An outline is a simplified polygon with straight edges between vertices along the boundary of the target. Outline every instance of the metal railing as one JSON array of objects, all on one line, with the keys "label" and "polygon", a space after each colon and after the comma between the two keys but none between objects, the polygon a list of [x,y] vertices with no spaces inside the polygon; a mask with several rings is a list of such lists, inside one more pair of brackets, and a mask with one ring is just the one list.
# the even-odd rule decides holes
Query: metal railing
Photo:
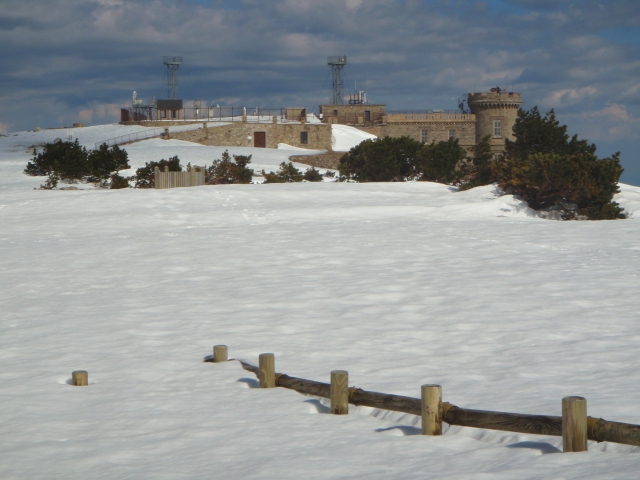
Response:
[{"label": "metal railing", "polygon": [[117,145],[121,145],[134,142],[156,137],[163,136],[164,130],[160,128],[156,128],[154,129],[150,129],[134,132],[130,134],[120,136],[112,138],[95,143],[94,147],[97,151],[102,144],[107,144],[109,147]]}]

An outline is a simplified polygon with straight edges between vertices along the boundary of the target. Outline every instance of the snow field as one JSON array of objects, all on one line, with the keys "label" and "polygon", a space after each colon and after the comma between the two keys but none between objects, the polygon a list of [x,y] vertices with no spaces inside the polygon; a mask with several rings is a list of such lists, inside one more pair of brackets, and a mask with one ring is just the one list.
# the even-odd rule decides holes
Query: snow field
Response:
[{"label": "snow field", "polygon": [[[562,447],[560,438],[451,427],[439,438],[420,436],[418,417],[354,407],[348,416],[327,416],[325,402],[284,389],[256,390],[256,378],[237,363],[213,364],[201,362],[215,344],[228,344],[230,356],[256,363],[259,353],[274,352],[278,372],[326,382],[332,369],[348,370],[351,385],[371,390],[418,397],[422,383],[442,384],[444,401],[469,408],[559,415],[562,396],[585,395],[590,416],[639,424],[640,374],[636,367],[640,352],[638,220],[595,222],[557,222],[537,219],[523,203],[485,187],[459,193],[432,183],[236,185],[165,190],[126,190],[34,191],[31,187],[44,182],[20,174],[30,155],[15,145],[29,143],[30,134],[0,138],[0,379],[0,477],[5,478],[434,478],[526,479],[634,478],[640,463],[640,448],[589,442],[589,453],[555,454]],[[126,146],[134,166],[178,154],[183,164],[219,158],[226,147],[202,147],[184,142],[152,140]],[[283,150],[229,149],[230,153],[255,155],[251,164],[273,169],[290,154]],[[640,204],[639,187],[624,186],[617,200],[635,216]],[[72,370],[87,369],[91,385],[81,388],[68,385]]]}]

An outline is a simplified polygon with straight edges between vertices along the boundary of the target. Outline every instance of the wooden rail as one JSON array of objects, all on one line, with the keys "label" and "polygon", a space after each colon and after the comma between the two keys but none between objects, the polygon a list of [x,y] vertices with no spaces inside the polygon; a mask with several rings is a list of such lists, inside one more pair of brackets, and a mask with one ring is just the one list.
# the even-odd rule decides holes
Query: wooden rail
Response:
[{"label": "wooden rail", "polygon": [[[563,416],[534,415],[488,411],[462,408],[442,401],[442,421],[452,425],[538,435],[563,436]],[[348,403],[358,406],[365,406],[411,414],[418,416],[422,415],[422,399],[363,390],[358,388],[348,387]],[[587,417],[587,439],[599,442],[605,441],[636,446],[640,446],[640,425],[636,425],[609,421],[599,418]],[[275,373],[275,386],[291,389],[303,394],[327,398],[331,398],[331,384]],[[240,360],[242,368],[255,374],[260,378],[260,368]],[[569,450],[565,441],[565,451],[584,451],[582,450]],[[580,397],[568,397],[562,400],[577,399]]]}]

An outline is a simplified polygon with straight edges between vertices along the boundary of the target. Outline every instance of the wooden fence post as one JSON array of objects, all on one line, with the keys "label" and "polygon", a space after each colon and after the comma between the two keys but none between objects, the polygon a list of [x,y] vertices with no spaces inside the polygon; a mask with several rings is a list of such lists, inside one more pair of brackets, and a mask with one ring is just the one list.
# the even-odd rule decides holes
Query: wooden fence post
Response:
[{"label": "wooden fence post", "polygon": [[562,424],[563,452],[580,452],[587,451],[587,402],[585,398],[573,396],[562,398]]},{"label": "wooden fence post", "polygon": [[348,371],[337,370],[335,371],[331,371],[330,396],[331,406],[331,414],[340,415],[348,414],[348,403],[349,399],[348,382]]},{"label": "wooden fence post", "polygon": [[219,363],[228,361],[228,353],[227,346],[225,345],[217,345],[213,347],[213,362],[215,363]]},{"label": "wooden fence post", "polygon": [[421,406],[422,428],[422,435],[437,436],[442,434],[442,420],[443,416],[442,395],[442,387],[439,385],[422,385],[421,390]]},{"label": "wooden fence post", "polygon": [[275,388],[275,358],[273,353],[264,353],[259,355],[259,380],[260,388]]},{"label": "wooden fence post", "polygon": [[88,372],[86,371],[73,371],[72,374],[72,384],[75,386],[88,386]]}]

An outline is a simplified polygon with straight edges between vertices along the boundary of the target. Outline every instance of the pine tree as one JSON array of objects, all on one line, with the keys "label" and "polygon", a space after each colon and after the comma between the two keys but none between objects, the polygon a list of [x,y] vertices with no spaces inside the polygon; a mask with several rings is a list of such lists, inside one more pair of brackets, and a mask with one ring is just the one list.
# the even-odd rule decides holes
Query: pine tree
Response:
[{"label": "pine tree", "polygon": [[465,149],[460,146],[457,138],[451,138],[447,141],[442,141],[430,144],[424,145],[418,154],[416,164],[417,168],[422,174],[419,179],[424,181],[439,182],[437,183],[451,184],[457,176],[456,167],[467,158]]},{"label": "pine tree", "polygon": [[304,176],[301,171],[294,166],[292,162],[287,163],[285,162],[281,162],[278,172],[272,172],[267,173],[262,169],[262,174],[265,179],[263,183],[289,183],[300,182],[303,180]]},{"label": "pine tree", "polygon": [[310,182],[321,182],[323,181],[323,177],[321,173],[313,167],[311,168],[310,168],[305,171],[303,179]]},{"label": "pine tree", "polygon": [[237,155],[233,155],[233,161],[227,150],[222,154],[222,158],[214,161],[211,167],[207,168],[206,173],[206,183],[210,185],[219,184],[250,184],[253,177],[253,170],[246,167],[251,161],[252,156]]},{"label": "pine tree", "polygon": [[340,159],[339,171],[341,176],[341,180],[354,180],[360,182],[379,182],[404,181],[416,178],[420,174],[416,170],[416,159],[423,146],[423,144],[409,137],[385,137],[372,140],[366,140],[354,147]]},{"label": "pine tree", "polygon": [[453,183],[460,185],[460,191],[466,190],[480,186],[489,185],[495,182],[495,177],[493,173],[493,166],[494,156],[491,150],[490,141],[490,136],[485,136],[478,145],[474,147],[474,157],[468,161],[460,165],[455,179]]},{"label": "pine tree", "polygon": [[613,200],[614,194],[619,192],[617,183],[623,171],[619,161],[619,153],[603,159],[597,158],[595,145],[578,139],[577,135],[571,137],[566,133],[567,127],[559,124],[552,109],[544,118],[535,106],[531,111],[520,110],[514,128],[515,142],[507,140],[505,160],[493,163],[494,171],[500,187],[507,193],[519,195],[534,209],[558,210],[563,219],[587,218],[595,220],[625,218],[622,208]]}]

